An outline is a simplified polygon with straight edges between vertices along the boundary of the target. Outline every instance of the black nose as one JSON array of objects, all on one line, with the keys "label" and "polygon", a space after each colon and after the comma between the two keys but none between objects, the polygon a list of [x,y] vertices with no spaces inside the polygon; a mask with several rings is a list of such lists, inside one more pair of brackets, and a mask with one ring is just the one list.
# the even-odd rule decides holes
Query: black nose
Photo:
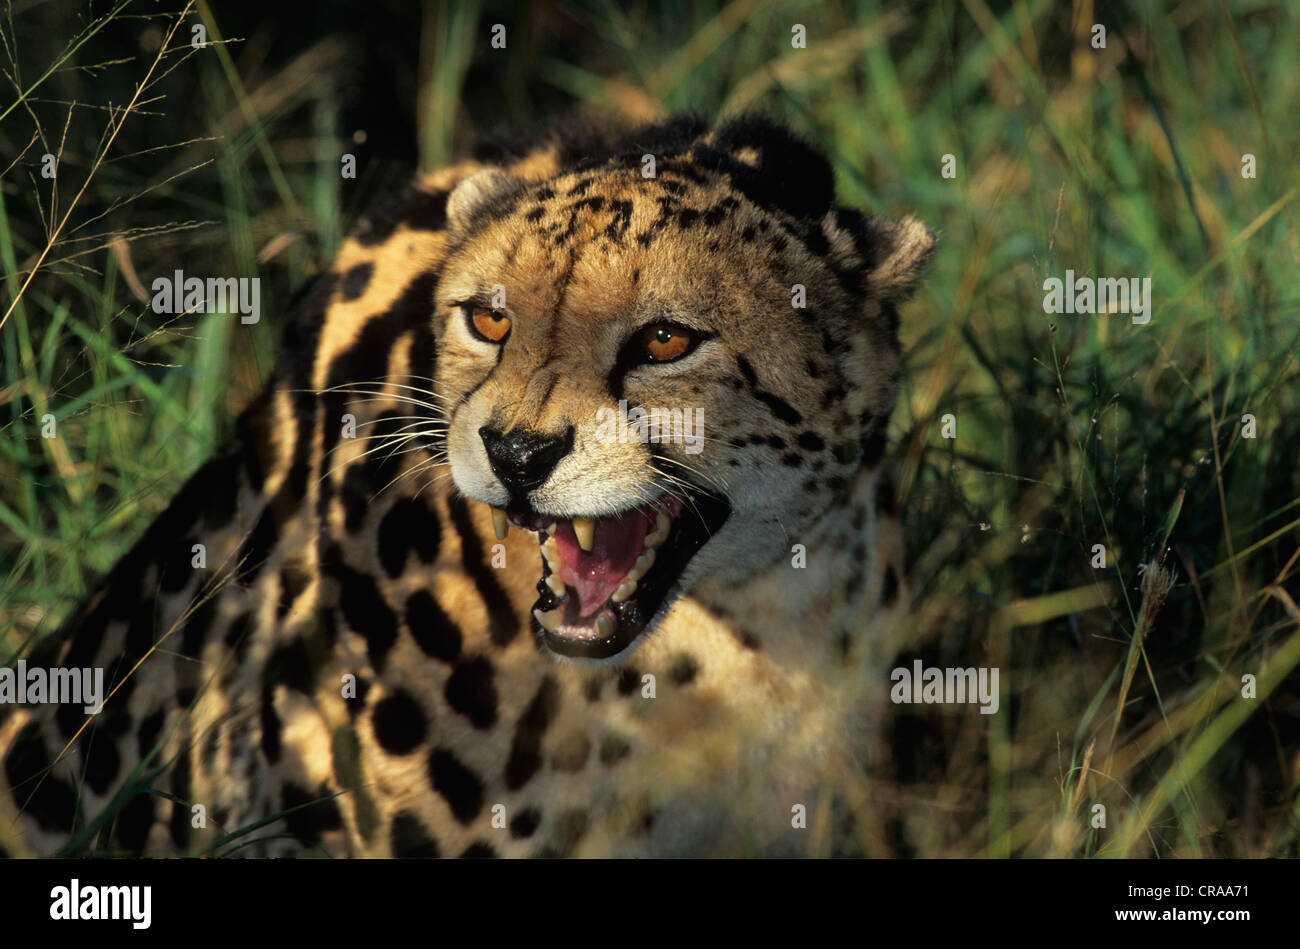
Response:
[{"label": "black nose", "polygon": [[561,435],[545,435],[533,432],[515,431],[504,433],[485,425],[478,431],[484,444],[492,471],[513,496],[521,498],[545,482],[561,459],[573,449],[574,429],[570,427]]}]

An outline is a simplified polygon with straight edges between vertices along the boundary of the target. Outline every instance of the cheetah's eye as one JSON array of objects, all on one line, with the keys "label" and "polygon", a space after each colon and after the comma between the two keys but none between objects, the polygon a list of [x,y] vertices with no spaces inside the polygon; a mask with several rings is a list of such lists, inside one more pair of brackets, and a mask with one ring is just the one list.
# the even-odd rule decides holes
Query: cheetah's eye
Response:
[{"label": "cheetah's eye", "polygon": [[654,324],[641,330],[638,339],[638,348],[644,362],[661,363],[671,362],[681,358],[695,348],[699,341],[699,337],[695,332],[676,324]]},{"label": "cheetah's eye", "polygon": [[488,342],[495,343],[503,343],[511,328],[511,321],[509,317],[496,311],[480,306],[471,306],[467,308],[471,328],[478,337]]}]

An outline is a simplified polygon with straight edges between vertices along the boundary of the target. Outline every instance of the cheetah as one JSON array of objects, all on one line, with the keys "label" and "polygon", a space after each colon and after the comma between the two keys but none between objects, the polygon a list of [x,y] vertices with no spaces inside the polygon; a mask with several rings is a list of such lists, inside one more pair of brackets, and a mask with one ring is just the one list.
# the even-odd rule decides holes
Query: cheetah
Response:
[{"label": "cheetah", "polygon": [[[916,290],[936,240],[919,220],[870,217],[836,204],[832,168],[819,152],[772,120],[747,115],[716,126],[685,116],[631,129],[584,119],[527,138],[489,137],[460,162],[420,177],[357,226],[332,264],[294,302],[272,379],[238,419],[230,444],[201,467],[63,627],[26,657],[29,666],[103,669],[108,687],[103,709],[0,705],[0,844],[11,855],[99,853],[382,856],[808,854],[810,832],[792,814],[815,812],[831,771],[860,767],[871,714],[843,683],[863,680],[864,657],[905,610],[902,539],[885,468],[886,431],[900,386],[899,306]],[[835,822],[831,852],[852,852],[852,833]],[[665,427],[647,435],[649,407],[665,407]]]}]

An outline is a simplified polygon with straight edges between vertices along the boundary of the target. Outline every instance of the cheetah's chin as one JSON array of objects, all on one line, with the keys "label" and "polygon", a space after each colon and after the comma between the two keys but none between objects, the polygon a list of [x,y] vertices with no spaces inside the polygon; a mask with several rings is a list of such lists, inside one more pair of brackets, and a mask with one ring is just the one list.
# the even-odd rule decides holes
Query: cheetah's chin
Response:
[{"label": "cheetah's chin", "polygon": [[726,521],[731,509],[725,502],[702,494],[684,498],[666,495],[611,517],[555,519],[525,511],[510,511],[507,516],[516,523],[536,531],[542,557],[542,575],[537,587],[540,595],[534,606],[535,632],[545,649],[567,660],[605,663],[625,657],[669,606],[686,565]]}]

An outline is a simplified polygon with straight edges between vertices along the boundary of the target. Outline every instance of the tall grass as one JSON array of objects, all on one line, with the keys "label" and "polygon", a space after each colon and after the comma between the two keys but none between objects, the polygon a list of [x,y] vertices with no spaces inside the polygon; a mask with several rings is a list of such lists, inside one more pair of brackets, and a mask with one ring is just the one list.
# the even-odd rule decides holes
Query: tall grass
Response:
[{"label": "tall grass", "polygon": [[[476,132],[586,104],[644,118],[687,107],[713,117],[755,107],[781,118],[832,156],[843,201],[883,213],[916,212],[941,234],[940,250],[919,298],[904,311],[905,389],[891,432],[917,608],[896,655],[942,666],[996,665],[1002,669],[1002,713],[988,717],[946,707],[889,709],[890,759],[859,775],[858,807],[882,810],[886,840],[863,840],[867,852],[930,855],[1295,855],[1300,848],[1300,545],[1300,332],[1296,226],[1300,20],[1289,3],[987,3],[648,3],[430,3],[326,6],[311,17],[251,3],[195,4],[179,19],[146,4],[17,6],[0,19],[8,90],[0,100],[0,432],[0,657],[7,661],[51,630],[220,440],[271,367],[279,319],[295,287],[329,260],[350,219],[405,171],[444,162]],[[263,278],[263,322],[242,333],[221,317],[157,316],[147,306],[150,279],[173,271]],[[1152,321],[1044,313],[1043,279],[1078,274],[1152,278]],[[341,153],[358,156],[358,180],[339,179]],[[489,47],[493,23],[507,25],[507,49]],[[203,23],[210,46],[190,48],[191,26]],[[791,48],[792,25],[807,27],[807,49]],[[1107,26],[1105,49],[1090,45],[1094,21]],[[40,176],[44,154],[57,156],[57,178]],[[1255,156],[1257,178],[1241,176],[1245,153]],[[1241,697],[1246,674],[1256,676],[1254,699]],[[1255,416],[1257,437],[1243,438],[1245,414]],[[60,437],[40,437],[48,413]],[[958,437],[940,437],[948,413]]]}]

